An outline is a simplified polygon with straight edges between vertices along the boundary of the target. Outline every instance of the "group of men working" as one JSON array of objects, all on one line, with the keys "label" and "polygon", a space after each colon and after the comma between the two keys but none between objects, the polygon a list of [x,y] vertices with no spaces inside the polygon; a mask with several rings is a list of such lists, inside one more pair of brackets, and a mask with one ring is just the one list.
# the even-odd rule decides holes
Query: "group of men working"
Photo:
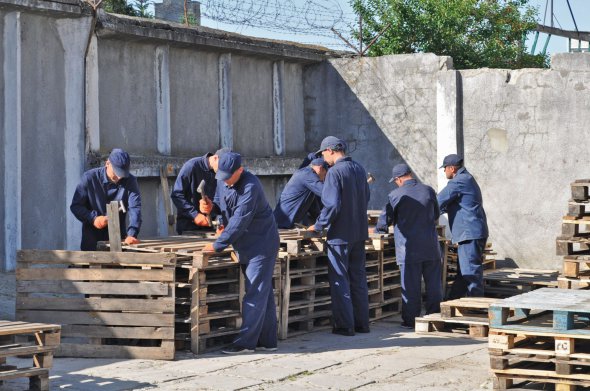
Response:
[{"label": "group of men working", "polygon": [[[237,254],[245,282],[240,333],[231,346],[222,352],[229,354],[241,354],[261,350],[277,350],[277,321],[272,285],[272,277],[279,246],[278,228],[291,228],[299,224],[311,231],[326,233],[333,320],[333,333],[347,336],[370,332],[367,278],[365,267],[365,242],[369,235],[367,210],[370,194],[366,170],[346,154],[347,142],[329,135],[322,142],[319,150],[308,156],[287,184],[274,211],[269,206],[258,178],[242,167],[240,154],[226,149],[191,159],[183,165],[176,180],[171,197],[177,209],[177,232],[211,229],[213,219],[219,222],[215,241],[206,245],[203,251],[219,252],[232,245]],[[421,312],[421,277],[426,282],[426,313],[439,312],[442,297],[441,276],[441,255],[435,225],[441,213],[448,213],[453,240],[459,243],[459,272],[450,297],[483,295],[483,274],[481,257],[488,233],[480,189],[473,178],[462,165],[462,159],[455,154],[444,158],[443,166],[449,183],[437,197],[433,189],[414,180],[408,166],[400,163],[393,168],[391,179],[398,187],[389,194],[389,201],[379,217],[374,232],[388,232],[389,226],[394,226],[397,263],[400,267],[402,283],[402,327],[414,327],[414,320]],[[130,157],[124,150],[113,149],[104,167],[86,171],[72,199],[71,210],[83,224],[81,250],[95,250],[98,241],[108,240],[106,205],[113,200],[122,202],[129,221],[128,227],[123,213],[120,219],[122,238],[126,244],[136,244],[141,224],[141,199],[136,178],[130,174]]]}]

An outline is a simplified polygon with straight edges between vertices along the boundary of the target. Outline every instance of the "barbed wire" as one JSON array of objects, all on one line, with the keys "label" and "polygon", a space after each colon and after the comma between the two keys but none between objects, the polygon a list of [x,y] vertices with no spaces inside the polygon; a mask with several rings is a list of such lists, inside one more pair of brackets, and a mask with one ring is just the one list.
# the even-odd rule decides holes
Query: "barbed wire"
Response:
[{"label": "barbed wire", "polygon": [[202,0],[201,5],[201,16],[208,19],[230,25],[235,25],[241,29],[248,27],[295,36],[308,36],[310,40],[314,37],[323,37],[333,39],[335,43],[328,46],[343,47],[331,29],[337,30],[347,36],[355,23],[355,15],[343,11],[339,3],[335,0]]}]

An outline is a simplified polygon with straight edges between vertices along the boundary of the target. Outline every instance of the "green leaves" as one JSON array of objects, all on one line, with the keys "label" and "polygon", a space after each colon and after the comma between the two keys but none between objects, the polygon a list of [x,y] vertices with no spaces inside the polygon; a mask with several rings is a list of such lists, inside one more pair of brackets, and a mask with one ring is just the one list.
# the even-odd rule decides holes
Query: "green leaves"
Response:
[{"label": "green leaves", "polygon": [[390,54],[425,52],[452,56],[456,69],[487,67],[500,68],[545,67],[547,60],[545,56],[527,54],[522,38],[536,27],[536,10],[528,5],[528,0],[351,0],[353,11],[362,16],[364,28],[363,41],[364,46],[390,22],[390,27],[369,50],[369,55],[376,56]]}]

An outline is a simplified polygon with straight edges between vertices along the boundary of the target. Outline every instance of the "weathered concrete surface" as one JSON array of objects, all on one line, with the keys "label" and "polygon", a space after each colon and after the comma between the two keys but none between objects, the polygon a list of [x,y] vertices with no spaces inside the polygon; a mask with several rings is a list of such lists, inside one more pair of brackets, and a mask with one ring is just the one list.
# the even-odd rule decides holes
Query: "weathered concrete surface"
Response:
[{"label": "weathered concrete surface", "polygon": [[504,70],[461,71],[463,88],[464,136],[466,165],[479,182],[482,192],[490,230],[490,240],[501,258],[513,258],[521,267],[560,268],[560,258],[555,255],[555,237],[561,233],[561,219],[567,212],[567,202],[571,195],[569,185],[575,179],[588,177],[588,163],[587,152],[590,146],[587,130],[588,94],[590,87],[590,72],[539,70],[508,71]]},{"label": "weathered concrete surface", "polygon": [[450,68],[451,60],[447,57],[440,57],[430,54],[387,56],[376,58],[346,59],[334,59],[322,64],[308,67],[305,76],[306,149],[310,151],[317,149],[323,137],[329,134],[337,135],[348,142],[351,155],[376,177],[377,181],[372,185],[370,208],[382,208],[392,187],[388,182],[393,165],[403,162],[408,163],[419,179],[428,185],[436,186],[436,100],[436,85],[438,72]]},{"label": "weathered concrete surface", "polygon": [[[0,118],[2,119],[0,122],[0,145],[6,145],[4,124],[5,116],[5,96],[6,92],[4,80],[5,57],[4,54],[5,49],[4,46],[5,41],[4,34],[4,30],[5,26],[4,21],[6,13],[2,10],[0,10],[0,90]],[[0,191],[0,227],[6,227],[5,214],[5,207],[6,203],[4,191]],[[5,256],[5,236],[3,233],[0,237],[0,264],[4,264]],[[5,187],[5,169],[0,169],[0,183],[3,190]],[[5,153],[4,148],[0,148],[0,162],[5,162]]]},{"label": "weathered concrete surface", "polygon": [[285,129],[285,138],[284,142],[285,148],[285,154],[288,156],[296,156],[301,157],[305,155],[305,125],[304,102],[303,75],[303,68],[298,64],[284,63],[284,77],[283,81],[284,97]]},{"label": "weathered concrete surface", "polygon": [[551,56],[551,69],[555,71],[564,71],[568,72],[573,71],[590,71],[590,53],[561,53],[555,54]]}]

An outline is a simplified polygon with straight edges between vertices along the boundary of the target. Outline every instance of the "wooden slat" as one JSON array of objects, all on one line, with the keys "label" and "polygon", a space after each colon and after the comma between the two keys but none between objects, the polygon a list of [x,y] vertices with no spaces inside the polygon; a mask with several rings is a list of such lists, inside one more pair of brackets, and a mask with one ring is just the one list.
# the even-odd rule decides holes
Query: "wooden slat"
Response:
[{"label": "wooden slat", "polygon": [[67,324],[94,325],[99,325],[142,326],[165,326],[172,327],[174,324],[174,314],[153,314],[131,313],[95,312],[76,312],[54,311],[32,311],[16,310],[16,318],[25,321],[45,322]]},{"label": "wooden slat", "polygon": [[132,327],[91,326],[87,325],[64,325],[62,328],[62,337],[86,337],[109,338],[122,338],[145,339],[174,339],[174,327],[162,327],[158,326],[150,327],[140,327],[136,326]]},{"label": "wooden slat", "polygon": [[121,252],[91,252],[77,251],[55,250],[19,250],[17,256],[18,262],[24,262],[48,264],[79,264],[142,265],[164,265],[175,266],[175,254],[155,253]]},{"label": "wooden slat", "polygon": [[16,288],[18,293],[45,293],[68,294],[98,294],[121,295],[144,295],[165,296],[169,294],[170,284],[157,282],[135,283],[117,283],[95,282],[63,281],[17,281]]},{"label": "wooden slat", "polygon": [[54,351],[57,347],[56,345],[52,346],[40,346],[35,345],[31,346],[13,346],[5,348],[0,348],[0,358],[13,357],[17,356],[24,355],[40,354]]},{"label": "wooden slat", "polygon": [[27,368],[22,368],[13,370],[5,371],[0,371],[0,381],[8,380],[13,379],[24,377],[30,377],[48,374],[49,370],[46,368],[38,368],[31,367]]},{"label": "wooden slat", "polygon": [[3,324],[0,328],[0,336],[10,335],[14,335],[27,334],[39,332],[55,332],[60,330],[61,326],[58,324],[54,324],[18,322],[8,322],[11,324]]},{"label": "wooden slat", "polygon": [[173,268],[148,270],[128,269],[96,269],[50,268],[39,268],[29,269],[17,268],[16,273],[17,280],[65,280],[104,281],[151,281],[170,282],[174,281],[174,274],[175,270]]},{"label": "wooden slat", "polygon": [[20,310],[58,310],[81,311],[85,310],[90,311],[122,311],[131,309],[142,312],[174,312],[174,302],[172,298],[148,299],[98,298],[61,298],[17,297],[16,304],[16,308]]},{"label": "wooden slat", "polygon": [[80,357],[103,358],[117,358],[140,359],[157,359],[170,360],[174,359],[174,341],[167,342],[162,342],[166,344],[164,347],[148,347],[128,346],[106,345],[84,345],[78,344],[62,343],[56,353],[56,356],[65,357]]}]

